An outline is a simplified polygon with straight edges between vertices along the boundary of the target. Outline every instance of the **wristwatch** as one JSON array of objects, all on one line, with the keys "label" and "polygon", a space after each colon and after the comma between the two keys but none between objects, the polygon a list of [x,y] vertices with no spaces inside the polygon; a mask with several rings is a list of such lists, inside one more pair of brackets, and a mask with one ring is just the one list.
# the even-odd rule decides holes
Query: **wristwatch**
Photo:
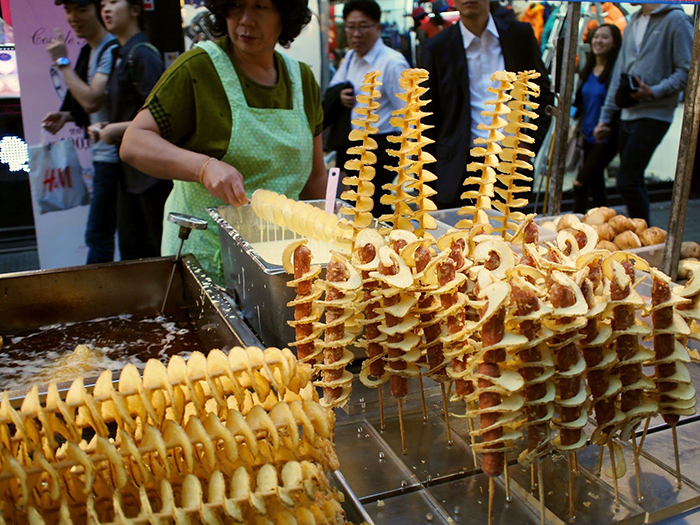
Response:
[{"label": "wristwatch", "polygon": [[56,64],[59,68],[69,66],[70,64],[70,60],[66,57],[61,57],[56,60]]}]

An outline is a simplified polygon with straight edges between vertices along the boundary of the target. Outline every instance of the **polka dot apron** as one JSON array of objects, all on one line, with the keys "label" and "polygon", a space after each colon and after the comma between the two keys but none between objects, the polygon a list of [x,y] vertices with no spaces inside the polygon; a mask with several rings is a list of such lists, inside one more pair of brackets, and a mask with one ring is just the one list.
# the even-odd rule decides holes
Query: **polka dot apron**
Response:
[{"label": "polka dot apron", "polygon": [[[221,160],[233,166],[243,175],[245,190],[249,198],[256,189],[261,188],[284,194],[297,200],[311,173],[313,157],[313,138],[305,111],[300,65],[296,60],[283,55],[291,79],[293,102],[292,109],[272,109],[252,108],[248,106],[239,78],[227,53],[213,42],[203,42],[196,44],[208,53],[227,94],[231,110],[233,124],[230,141],[225,155]],[[180,243],[178,236],[179,227],[167,221],[167,214],[172,211],[190,214],[208,220],[208,230],[194,230],[185,244],[184,252],[194,254],[209,276],[221,285],[224,281],[218,227],[204,208],[225,205],[223,201],[213,196],[200,183],[175,181],[173,189],[165,205],[165,216],[161,251],[164,256],[176,254]]]}]

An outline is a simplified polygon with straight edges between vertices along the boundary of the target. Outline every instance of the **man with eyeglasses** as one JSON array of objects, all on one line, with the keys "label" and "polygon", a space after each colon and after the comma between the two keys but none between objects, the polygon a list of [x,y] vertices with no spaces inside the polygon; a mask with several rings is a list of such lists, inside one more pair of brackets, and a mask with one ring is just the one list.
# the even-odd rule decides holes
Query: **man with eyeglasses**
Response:
[{"label": "man with eyeglasses", "polygon": [[[351,145],[347,138],[350,128],[351,111],[356,102],[355,96],[359,93],[365,74],[374,71],[382,71],[379,80],[383,84],[379,89],[381,96],[379,100],[381,105],[378,111],[379,120],[376,125],[379,130],[378,134],[373,136],[378,144],[377,150],[376,175],[374,181],[377,196],[382,194],[381,186],[393,181],[394,173],[387,170],[383,166],[395,164],[395,160],[386,153],[386,149],[395,149],[395,145],[390,145],[386,137],[391,134],[398,134],[399,130],[390,124],[391,112],[404,106],[403,102],[394,95],[403,91],[398,84],[402,71],[410,66],[403,55],[385,45],[381,38],[381,9],[374,0],[352,0],[344,5],[343,14],[346,35],[351,49],[331,81],[324,97],[325,127],[332,126],[330,140],[327,144],[327,148],[336,150],[336,165],[342,169],[348,157],[346,151]],[[381,204],[376,197],[373,212],[375,217],[391,211],[389,206]]]},{"label": "man with eyeglasses", "polygon": [[425,85],[430,88],[425,97],[433,101],[425,107],[434,114],[425,122],[436,126],[427,135],[434,140],[434,155],[437,161],[431,168],[439,178],[432,184],[437,193],[433,199],[439,208],[454,208],[464,204],[461,197],[464,190],[462,184],[467,174],[466,166],[472,161],[470,151],[477,137],[487,138],[488,130],[478,130],[478,124],[485,121],[480,112],[490,108],[485,102],[494,96],[486,89],[498,86],[489,79],[494,72],[505,69],[514,72],[536,70],[542,75],[535,81],[541,87],[537,122],[538,130],[531,133],[536,142],[531,146],[536,154],[549,126],[550,118],[545,112],[546,106],[553,104],[554,98],[549,86],[548,74],[541,59],[540,51],[531,26],[506,17],[492,17],[488,0],[455,0],[455,6],[460,14],[460,21],[427,41],[422,52],[420,65],[431,73]]}]

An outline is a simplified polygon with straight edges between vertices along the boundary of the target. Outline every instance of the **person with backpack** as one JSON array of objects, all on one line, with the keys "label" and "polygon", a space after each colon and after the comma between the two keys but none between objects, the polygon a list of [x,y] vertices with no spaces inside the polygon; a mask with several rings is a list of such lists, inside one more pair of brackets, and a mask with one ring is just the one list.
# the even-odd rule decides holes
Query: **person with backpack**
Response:
[{"label": "person with backpack", "polygon": [[[68,23],[77,37],[85,39],[86,43],[82,48],[73,69],[70,61],[64,35],[57,28],[56,36],[46,48],[68,88],[60,110],[47,114],[42,123],[43,128],[53,134],[58,133],[69,120],[86,129],[90,124],[104,121],[109,118],[105,103],[107,83],[113,67],[113,51],[118,42],[116,38],[106,30],[101,20],[99,0],[55,0],[55,5],[63,5]],[[88,249],[87,264],[110,262],[114,261],[118,181],[121,170],[118,152],[115,146],[102,142],[92,142],[91,149],[94,172],[92,197],[86,225],[85,240]]]},{"label": "person with backpack", "polygon": [[[94,124],[89,128],[92,139],[119,146],[126,129],[143,105],[151,90],[155,86],[164,70],[163,61],[159,51],[149,42],[145,30],[146,23],[144,13],[143,0],[102,0],[102,15],[106,28],[115,35],[120,44],[116,50],[114,67],[107,86],[107,105],[110,111],[109,123]],[[172,188],[172,182],[151,177],[123,162],[119,186],[117,210],[117,221],[119,236],[119,247],[122,260],[160,256],[164,204]]]}]

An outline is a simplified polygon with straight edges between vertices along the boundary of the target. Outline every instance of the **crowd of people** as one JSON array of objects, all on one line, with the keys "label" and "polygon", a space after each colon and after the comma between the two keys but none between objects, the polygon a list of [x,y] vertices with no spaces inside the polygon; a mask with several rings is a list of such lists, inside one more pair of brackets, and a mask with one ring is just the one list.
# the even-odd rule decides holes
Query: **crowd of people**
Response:
[{"label": "crowd of people", "polygon": [[[388,136],[399,132],[391,123],[392,112],[399,109],[400,75],[409,66],[406,58],[382,40],[382,11],[376,0],[350,0],[343,5],[342,19],[349,49],[323,94],[309,66],[276,51],[277,44],[287,48],[312,19],[307,0],[204,0],[211,14],[209,30],[218,39],[200,43],[177,59],[165,72],[160,52],[149,44],[143,14],[143,0],[54,0],[64,7],[68,24],[86,43],[73,67],[60,31],[47,49],[70,89],[60,110],[45,117],[44,127],[55,134],[69,120],[84,128],[91,140],[95,174],[94,191],[86,231],[89,263],[113,261],[115,230],[122,259],[174,254],[177,250],[177,228],[163,220],[168,211],[181,211],[210,220],[205,208],[222,204],[243,205],[256,188],[267,188],[295,198],[323,198],[326,184],[323,133],[326,129],[326,151],[336,150],[336,166],[344,166],[355,100],[367,72],[380,70],[382,104],[378,114],[376,188],[392,181]],[[644,3],[624,24],[617,17],[609,23],[586,28],[590,52],[580,59],[581,71],[574,104],[583,140],[583,163],[574,185],[575,212],[606,203],[604,170],[616,154],[621,155],[616,184],[631,217],[649,219],[649,201],[643,176],[652,154],[668,130],[688,77],[693,24],[680,6]],[[539,71],[538,126],[531,149],[536,155],[551,122],[546,107],[555,101],[541,53],[542,27],[518,20],[508,9],[496,8],[487,0],[453,0],[442,7],[458,12],[457,22],[450,23],[417,5],[412,14],[421,35],[418,66],[429,71],[429,137],[434,140],[435,203],[441,208],[458,207],[474,141],[489,132],[478,127],[488,99],[493,71]],[[216,281],[223,281],[218,232],[213,222],[208,230],[194,232],[188,246]],[[376,201],[376,215],[389,211]],[[539,10],[530,9],[526,17],[537,18]]]}]

